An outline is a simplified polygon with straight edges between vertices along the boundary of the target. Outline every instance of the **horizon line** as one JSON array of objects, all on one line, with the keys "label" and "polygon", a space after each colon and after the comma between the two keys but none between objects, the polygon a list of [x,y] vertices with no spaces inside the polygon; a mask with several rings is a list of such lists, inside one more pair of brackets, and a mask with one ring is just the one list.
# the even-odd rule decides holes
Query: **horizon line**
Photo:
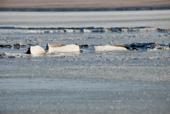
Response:
[{"label": "horizon line", "polygon": [[68,8],[64,7],[66,8],[62,7],[64,8],[54,8],[56,7],[52,8],[51,7],[49,8],[42,8],[44,7],[40,8],[23,8],[17,7],[19,8],[15,7],[8,8],[6,7],[0,7],[0,11],[18,11],[25,12],[29,11],[27,12],[32,11],[41,11],[39,12],[43,11],[41,12],[46,11],[54,12],[57,11],[55,12],[60,11],[130,11],[145,10],[168,10],[170,9],[170,5],[166,5],[168,6],[149,6],[141,7],[143,6],[139,7],[115,7],[117,8],[108,7],[92,8],[94,7],[80,8],[71,8],[73,7]]}]

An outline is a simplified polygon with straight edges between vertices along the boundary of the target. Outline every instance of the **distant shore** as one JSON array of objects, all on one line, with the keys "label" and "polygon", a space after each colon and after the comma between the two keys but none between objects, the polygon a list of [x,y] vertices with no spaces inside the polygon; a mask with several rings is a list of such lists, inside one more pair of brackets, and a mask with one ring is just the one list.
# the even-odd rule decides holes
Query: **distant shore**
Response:
[{"label": "distant shore", "polygon": [[12,8],[4,7],[0,7],[0,11],[17,11],[26,12],[37,11],[42,12],[46,11],[55,12],[65,11],[63,12],[68,11],[77,11],[75,12],[80,11],[136,11],[140,10],[138,11],[143,10],[165,10],[170,9],[170,5],[166,5],[168,6],[155,6],[139,7],[123,7],[111,8],[107,7],[95,8],[91,7],[85,8],[63,8],[65,7],[61,8],[20,8],[12,7],[14,8],[10,7]]}]

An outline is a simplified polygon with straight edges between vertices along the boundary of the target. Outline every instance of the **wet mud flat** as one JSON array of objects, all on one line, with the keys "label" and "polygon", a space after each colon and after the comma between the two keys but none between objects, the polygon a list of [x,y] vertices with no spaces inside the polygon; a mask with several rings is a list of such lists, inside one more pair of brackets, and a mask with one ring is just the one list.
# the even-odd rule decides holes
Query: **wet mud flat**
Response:
[{"label": "wet mud flat", "polygon": [[[170,42],[170,35],[169,31],[147,31],[139,32],[141,31],[118,32],[86,32],[81,33],[69,32],[64,33],[38,32],[35,29],[35,33],[29,31],[32,30],[22,30],[0,29],[0,44],[5,47],[0,47],[0,52],[2,56],[0,58],[0,113],[5,114],[20,114],[24,113],[43,114],[49,113],[54,114],[58,113],[61,114],[104,114],[102,113],[111,114],[137,114],[135,113],[144,114],[169,114],[170,98],[170,50],[150,50],[150,46],[145,49],[141,49],[144,48],[141,44],[154,43],[169,46]],[[38,57],[33,57],[25,53],[30,45],[40,45],[44,48],[47,43],[51,43],[54,42],[65,44],[77,44],[82,45],[86,44],[90,45],[121,44],[134,44],[140,46],[141,50],[131,50],[124,52],[117,51],[115,52],[110,52],[96,53],[89,51],[78,54],[65,54],[67,53],[54,54]]]}]

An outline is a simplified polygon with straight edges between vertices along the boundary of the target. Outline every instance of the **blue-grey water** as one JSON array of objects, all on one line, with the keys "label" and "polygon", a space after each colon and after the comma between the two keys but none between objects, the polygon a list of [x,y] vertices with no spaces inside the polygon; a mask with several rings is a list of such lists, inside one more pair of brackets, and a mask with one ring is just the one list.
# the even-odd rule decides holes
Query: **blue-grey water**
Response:
[{"label": "blue-grey water", "polygon": [[[94,52],[88,51],[84,53],[76,54],[68,54],[64,53],[47,55],[39,57],[33,57],[25,53],[30,45],[39,45],[45,48],[47,43],[54,43],[70,44],[72,43],[80,45],[88,44],[89,45],[122,44],[143,43],[149,43],[153,42],[159,44],[170,45],[170,32],[160,32],[155,30],[139,32],[124,32],[84,33],[67,33],[43,32],[39,30],[17,29],[0,29],[0,45],[10,45],[13,47],[0,47],[0,114],[31,114],[29,113],[38,114],[104,114],[154,114],[169,114],[170,110],[170,50],[136,50],[109,52],[96,53]],[[19,44],[24,46],[16,49],[13,44]]]}]

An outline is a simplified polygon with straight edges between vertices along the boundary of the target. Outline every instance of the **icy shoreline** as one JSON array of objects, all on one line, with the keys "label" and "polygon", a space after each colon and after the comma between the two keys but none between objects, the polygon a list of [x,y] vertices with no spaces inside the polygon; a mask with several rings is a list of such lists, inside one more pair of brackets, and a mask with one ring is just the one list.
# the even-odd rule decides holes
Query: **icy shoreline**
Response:
[{"label": "icy shoreline", "polygon": [[47,34],[64,33],[99,33],[120,32],[170,32],[170,29],[161,28],[145,27],[111,27],[107,28],[103,27],[21,27],[0,26],[0,31],[7,32],[16,32],[21,33],[19,32],[28,33],[36,33],[34,34],[38,33]]}]

